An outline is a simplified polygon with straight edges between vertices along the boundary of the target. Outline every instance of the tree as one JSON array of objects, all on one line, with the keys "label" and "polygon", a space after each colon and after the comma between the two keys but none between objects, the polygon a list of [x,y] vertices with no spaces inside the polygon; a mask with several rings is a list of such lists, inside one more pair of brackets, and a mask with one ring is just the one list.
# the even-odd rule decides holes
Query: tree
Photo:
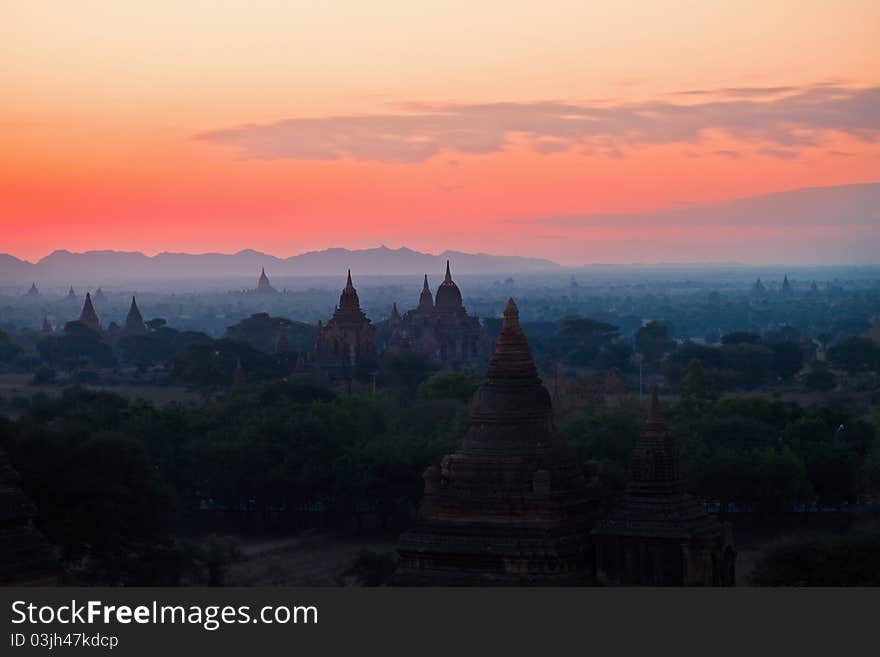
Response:
[{"label": "tree", "polygon": [[771,368],[778,376],[784,379],[789,379],[800,371],[803,365],[803,353],[800,347],[796,342],[784,341],[769,342],[764,344],[772,350]]},{"label": "tree", "polygon": [[700,361],[694,358],[688,364],[681,386],[681,393],[682,401],[692,403],[702,401],[705,397],[705,375],[703,367]]},{"label": "tree", "polygon": [[469,403],[482,379],[480,375],[456,372],[452,373],[434,375],[420,384],[418,388],[418,397],[425,400],[440,399],[454,399],[465,403]]},{"label": "tree", "polygon": [[723,345],[750,344],[756,344],[760,343],[761,339],[760,335],[756,333],[745,331],[733,331],[722,336],[721,341]]},{"label": "tree", "polygon": [[880,347],[868,338],[860,337],[847,337],[831,345],[827,352],[827,357],[835,367],[845,369],[851,373],[866,370],[877,370],[880,365]]},{"label": "tree", "polygon": [[812,369],[805,374],[802,380],[805,388],[810,391],[817,392],[827,392],[836,388],[837,382],[837,378],[829,369]]},{"label": "tree", "polygon": [[668,333],[668,327],[666,323],[658,321],[649,321],[644,326],[639,328],[635,334],[635,340],[638,352],[642,354],[647,361],[652,362],[656,362],[665,353],[671,348],[671,343]]}]

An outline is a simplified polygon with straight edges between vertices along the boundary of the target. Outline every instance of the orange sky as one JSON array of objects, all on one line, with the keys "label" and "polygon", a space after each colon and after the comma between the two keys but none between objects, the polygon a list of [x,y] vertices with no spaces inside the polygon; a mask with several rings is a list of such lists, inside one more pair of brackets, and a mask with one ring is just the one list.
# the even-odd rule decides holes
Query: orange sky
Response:
[{"label": "orange sky", "polygon": [[[729,229],[628,228],[614,225],[584,230],[541,222],[546,217],[649,211],[812,186],[880,182],[880,2],[759,1],[465,2],[422,3],[381,1],[249,2],[32,1],[0,7],[0,227],[0,251],[34,260],[58,248],[198,251],[254,248],[282,256],[332,246],[403,245],[436,252],[447,248],[549,257],[566,264],[652,258],[630,244],[654,240],[679,246],[684,259],[750,260],[746,243],[776,240],[783,258],[786,234],[754,231],[731,236]],[[810,253],[822,260],[820,231]]]}]

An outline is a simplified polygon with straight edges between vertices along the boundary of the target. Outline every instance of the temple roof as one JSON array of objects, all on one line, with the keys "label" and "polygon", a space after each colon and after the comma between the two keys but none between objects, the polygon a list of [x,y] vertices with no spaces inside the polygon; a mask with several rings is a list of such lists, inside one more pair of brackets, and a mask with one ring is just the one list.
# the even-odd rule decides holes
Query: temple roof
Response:
[{"label": "temple roof", "polygon": [[28,290],[27,295],[30,296],[39,296],[40,294],[35,284],[35,282],[32,282],[32,287]]},{"label": "temple roof", "polygon": [[100,331],[100,321],[93,306],[90,293],[87,293],[81,314],[78,321],[94,331]]},{"label": "temple roof", "polygon": [[430,290],[427,277],[425,273],[422,291],[420,295],[418,309],[424,312],[429,312],[433,310],[434,304],[433,296]]},{"label": "temple roof", "polygon": [[457,311],[463,307],[461,293],[451,276],[450,263],[447,259],[446,271],[444,280],[438,288],[436,295],[435,304],[437,310],[443,312]]},{"label": "temple roof", "polygon": [[146,329],[143,318],[136,303],[135,297],[133,296],[129,312],[128,312],[125,323],[125,331],[128,333],[141,333],[146,332]]},{"label": "temple roof", "polygon": [[339,310],[346,311],[360,311],[359,298],[356,290],[353,285],[350,268],[348,272],[346,285],[340,296],[339,305]]},{"label": "temple roof", "polygon": [[257,281],[256,292],[275,292],[275,289],[271,285],[268,276],[266,275],[265,268],[262,268],[261,274]]}]

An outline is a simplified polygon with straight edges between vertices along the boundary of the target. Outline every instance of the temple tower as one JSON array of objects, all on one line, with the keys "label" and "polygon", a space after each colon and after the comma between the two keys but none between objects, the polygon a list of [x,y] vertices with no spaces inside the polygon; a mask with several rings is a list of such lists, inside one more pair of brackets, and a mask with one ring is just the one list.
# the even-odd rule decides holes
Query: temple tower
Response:
[{"label": "temple tower", "polygon": [[375,328],[360,308],[358,294],[352,283],[351,273],[349,269],[346,283],[332,317],[324,325],[319,322],[313,347],[314,362],[319,372],[332,380],[368,379],[377,367]]},{"label": "temple tower", "polygon": [[99,332],[101,329],[100,321],[93,306],[90,293],[87,293],[81,314],[78,321],[93,331]]},{"label": "temple tower", "polygon": [[683,490],[679,469],[679,460],[674,441],[667,429],[660,408],[656,386],[653,391],[649,416],[631,457],[631,479],[623,499],[608,515],[600,519],[592,533],[596,551],[597,579],[601,585],[687,586],[725,586],[734,584],[736,555],[730,525],[720,522]]},{"label": "temple tower", "polygon": [[418,525],[401,537],[398,547],[400,560],[394,583],[405,585],[514,585],[591,583],[593,570],[589,534],[595,519],[597,500],[592,483],[555,433],[550,396],[538,377],[531,353],[519,322],[517,307],[511,298],[504,312],[504,322],[484,381],[475,394],[470,409],[470,424],[460,447],[424,472],[425,488]]},{"label": "temple tower", "polygon": [[427,316],[433,314],[434,308],[434,300],[428,282],[427,275],[425,273],[422,291],[420,295],[418,306],[417,308],[420,313]]},{"label": "temple tower", "polygon": [[32,286],[31,287],[26,294],[27,297],[29,297],[33,298],[41,296],[40,293],[35,284],[35,282],[32,282]]},{"label": "temple tower", "polygon": [[136,335],[145,334],[147,331],[143,318],[136,303],[135,297],[133,296],[130,308],[127,315],[123,331],[127,335]]},{"label": "temple tower", "polygon": [[265,271],[265,268],[262,268],[261,274],[257,281],[256,292],[261,293],[273,293],[277,292],[271,285]]}]

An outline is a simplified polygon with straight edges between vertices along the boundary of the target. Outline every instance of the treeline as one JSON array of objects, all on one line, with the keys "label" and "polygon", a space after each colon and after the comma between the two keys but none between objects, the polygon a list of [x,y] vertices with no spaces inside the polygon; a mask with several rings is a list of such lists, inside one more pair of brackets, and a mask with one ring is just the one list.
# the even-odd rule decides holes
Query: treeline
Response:
[{"label": "treeline", "polygon": [[[40,507],[39,526],[60,550],[73,582],[131,584],[217,581],[228,547],[218,543],[209,549],[184,537],[228,528],[227,519],[244,520],[238,531],[292,531],[311,526],[334,527],[354,532],[367,527],[397,533],[412,520],[421,499],[424,469],[457,447],[467,426],[467,406],[479,379],[466,373],[434,376],[417,386],[412,399],[403,403],[385,394],[341,395],[304,377],[265,385],[243,386],[204,403],[158,407],[105,393],[72,388],[54,400],[38,394],[16,422],[0,418],[0,444],[22,476],[22,486]],[[760,397],[726,397],[715,401],[691,397],[666,410],[667,422],[677,441],[687,488],[720,513],[745,511],[762,515],[851,508],[880,486],[880,454],[873,421],[844,397],[831,406],[808,408]],[[628,479],[631,450],[643,426],[643,410],[634,402],[558,413],[559,431],[583,463],[598,470],[606,504],[621,493]]]}]

